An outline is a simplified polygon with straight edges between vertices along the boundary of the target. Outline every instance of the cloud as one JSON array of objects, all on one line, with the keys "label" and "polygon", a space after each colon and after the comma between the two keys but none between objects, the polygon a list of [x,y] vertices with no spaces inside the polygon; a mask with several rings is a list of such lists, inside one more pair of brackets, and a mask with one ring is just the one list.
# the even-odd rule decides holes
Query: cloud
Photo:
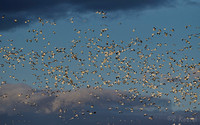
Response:
[{"label": "cloud", "polygon": [[[41,12],[40,13],[48,14],[48,12],[53,12],[57,11],[58,12],[64,10],[68,10],[68,8],[64,8],[65,7],[74,8],[74,10],[82,12],[89,10],[95,11],[99,10],[110,11],[120,10],[137,9],[153,8],[161,6],[172,5],[174,4],[174,1],[170,0],[161,1],[159,0],[144,0],[140,1],[136,0],[128,0],[124,1],[118,0],[83,0],[85,1],[79,0],[56,0],[58,1],[52,0],[42,0],[44,1],[39,0],[31,1],[22,0],[18,1],[12,0],[5,1],[7,0],[2,0],[0,6],[0,10],[1,12],[10,13],[15,13],[20,12],[24,13],[26,12],[37,13]],[[64,5],[63,8],[57,8],[58,7],[62,5]],[[42,10],[47,10],[45,11],[40,11]]]},{"label": "cloud", "polygon": [[63,92],[57,91],[49,91],[35,90],[28,86],[23,84],[6,84],[8,85],[1,86],[0,90],[1,100],[0,105],[0,109],[1,113],[11,113],[15,112],[13,109],[19,110],[25,112],[31,109],[31,105],[35,111],[36,112],[51,113],[59,110],[59,108],[64,107],[72,107],[72,108],[76,107],[80,107],[84,106],[87,102],[94,103],[98,100],[96,99],[101,96],[101,100],[105,101],[103,100],[107,98],[108,98],[112,101],[116,102],[118,98],[116,94],[115,94],[111,91],[107,91],[105,90],[102,92],[99,90],[83,89],[75,91],[70,92],[64,91]]},{"label": "cloud", "polygon": [[[74,13],[79,13],[82,15],[90,11],[95,12],[99,10],[101,11],[102,10],[107,12],[110,11],[114,12],[117,11],[133,10],[136,12],[147,9],[152,8],[157,8],[165,6],[173,6],[177,3],[173,0],[167,0],[163,1],[159,0],[141,0],[143,1],[135,0],[124,0],[126,1],[118,0],[66,0],[36,0],[32,1],[20,0],[19,1],[13,0],[3,0],[1,1],[0,2],[0,13],[8,17],[13,18],[18,17],[26,20],[29,19],[35,20],[35,17],[43,17],[53,19],[55,19],[66,16],[67,14]],[[10,29],[17,26],[21,26],[24,24],[20,23],[17,25],[10,25],[12,21],[8,22],[2,21],[2,19],[1,18],[0,27],[4,26],[4,28],[0,28],[0,30],[3,30]]]},{"label": "cloud", "polygon": [[[6,16],[6,18],[4,19],[0,18],[0,31],[3,31],[14,28],[18,26],[26,26],[25,23],[25,22],[27,19],[25,17],[21,16]],[[17,22],[14,22],[15,19],[17,19]]]},{"label": "cloud", "polygon": [[[15,112],[13,109],[19,110],[25,112],[31,109],[35,110],[35,112],[36,112],[50,113],[58,111],[61,107],[72,108],[83,108],[86,106],[95,105],[99,105],[97,106],[107,108],[111,105],[119,105],[124,104],[129,107],[138,107],[138,108],[142,107],[143,103],[148,104],[149,104],[147,100],[149,99],[149,102],[155,102],[155,103],[164,105],[169,107],[168,100],[166,99],[159,99],[148,97],[131,97],[131,95],[125,92],[116,92],[115,90],[99,89],[91,89],[93,88],[87,89],[85,88],[79,89],[75,91],[60,91],[40,90],[36,90],[25,84],[5,84],[7,85],[2,85],[0,89],[0,95],[1,99],[0,104],[0,113],[6,113],[11,114]],[[132,102],[131,99],[135,99]],[[151,107],[147,105],[147,108]]]},{"label": "cloud", "polygon": [[197,0],[186,0],[188,1],[185,0],[185,4],[187,5],[198,6],[200,5],[200,2]]},{"label": "cloud", "polygon": [[[110,123],[119,124],[148,124],[159,124],[165,121],[166,125],[174,121],[170,121],[174,116],[167,120],[167,117],[171,116],[170,104],[168,104],[169,99],[163,99],[153,98],[145,96],[140,96],[136,97],[126,92],[104,89],[88,89],[84,88],[74,91],[64,91],[50,90],[38,90],[31,87],[25,84],[6,84],[0,86],[0,124],[18,124],[23,125],[27,124],[31,125],[38,124],[38,125],[45,124],[53,125],[56,124],[60,125],[65,124],[72,124],[74,125],[82,123],[87,124],[106,124]],[[156,109],[159,105],[163,107],[167,107],[170,109],[167,111],[160,111]],[[177,113],[177,117],[183,112]],[[149,120],[149,118],[153,118],[155,120]],[[146,112],[147,116],[143,116]],[[148,105],[154,103],[154,105]],[[199,119],[196,116],[195,119]],[[146,105],[146,107],[143,106]]]}]

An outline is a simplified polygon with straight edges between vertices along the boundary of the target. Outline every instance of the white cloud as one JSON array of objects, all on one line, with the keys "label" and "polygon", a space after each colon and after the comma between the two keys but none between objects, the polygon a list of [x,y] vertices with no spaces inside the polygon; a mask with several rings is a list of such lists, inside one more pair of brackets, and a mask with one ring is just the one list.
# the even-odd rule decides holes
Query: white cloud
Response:
[{"label": "white cloud", "polygon": [[[0,87],[0,120],[0,124],[4,123],[13,124],[8,121],[13,121],[17,124],[43,124],[52,124],[52,125],[56,123],[61,124],[67,123],[76,124],[84,123],[85,124],[95,124],[99,121],[99,124],[107,124],[108,122],[118,124],[130,124],[133,122],[140,124],[145,124],[149,122],[152,124],[162,123],[163,121],[172,123],[166,118],[171,115],[170,109],[168,111],[164,111],[160,112],[155,110],[145,110],[144,104],[146,104],[146,109],[155,109],[155,106],[156,105],[166,106],[170,107],[167,99],[159,99],[153,98],[149,101],[147,99],[151,97],[142,97],[136,97],[134,102],[129,100],[134,98],[132,98],[131,94],[124,92],[115,92],[115,90],[99,89],[89,89],[83,88],[76,91],[70,91],[72,92],[64,91],[63,92],[57,91],[53,91],[35,90],[27,85],[23,84],[5,84]],[[153,116],[154,121],[149,121],[149,117]],[[156,104],[151,106],[147,105],[152,102]],[[89,113],[94,114],[95,111],[95,115],[90,115]],[[146,112],[147,116],[143,116]],[[76,120],[68,120],[72,118]],[[83,112],[85,115],[81,116]],[[18,119],[24,119],[21,121]],[[143,111],[139,111],[143,109]],[[34,119],[40,120],[38,121]]]}]

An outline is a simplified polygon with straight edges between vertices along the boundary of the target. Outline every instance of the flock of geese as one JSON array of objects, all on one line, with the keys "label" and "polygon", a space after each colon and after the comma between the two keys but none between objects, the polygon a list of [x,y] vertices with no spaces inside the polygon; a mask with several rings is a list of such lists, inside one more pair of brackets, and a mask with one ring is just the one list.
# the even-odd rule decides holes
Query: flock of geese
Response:
[{"label": "flock of geese", "polygon": [[[15,47],[15,40],[1,41],[4,35],[0,33],[0,53],[1,57],[0,66],[0,71],[16,81],[17,82],[21,82],[17,77],[11,74],[7,74],[6,69],[13,69],[13,72],[19,71],[23,68],[27,68],[33,71],[29,72],[35,77],[36,81],[32,82],[33,86],[48,91],[58,90],[60,92],[65,91],[69,88],[75,91],[81,88],[99,89],[108,88],[113,88],[117,91],[124,87],[129,94],[136,96],[147,95],[154,98],[160,98],[165,97],[174,98],[168,103],[173,103],[180,107],[184,107],[184,101],[188,102],[191,107],[184,110],[187,112],[191,112],[197,108],[195,105],[200,105],[199,97],[200,77],[200,64],[199,59],[195,59],[193,55],[198,53],[192,53],[193,48],[197,47],[195,41],[200,41],[200,33],[187,34],[181,39],[175,39],[178,41],[173,43],[169,41],[172,38],[176,38],[176,29],[174,28],[169,29],[165,28],[153,27],[152,32],[147,38],[140,38],[136,36],[129,41],[119,40],[112,40],[112,30],[106,25],[102,25],[105,26],[101,29],[90,28],[86,30],[74,28],[74,31],[77,37],[71,41],[71,47],[51,47],[51,41],[46,40],[44,31],[37,28],[28,30],[29,33],[34,35],[33,39],[27,39],[24,44],[35,43],[39,46],[45,42],[46,46],[43,47],[43,50],[33,50],[36,48],[30,48],[31,52],[24,51],[24,47],[19,48]],[[56,26],[55,22],[46,21],[39,17],[37,21],[43,25],[49,24]],[[102,11],[95,12],[103,17],[101,18],[107,18],[106,13]],[[184,30],[188,32],[194,27],[190,25],[184,27]],[[1,86],[8,83],[1,77]],[[132,34],[137,34],[137,29],[132,29]],[[5,47],[3,43],[8,41],[10,45]],[[70,22],[74,24],[74,18],[70,18]],[[50,35],[55,35],[57,31],[52,31]],[[14,21],[17,25],[18,21],[16,18]],[[30,20],[26,20],[25,23],[30,23]],[[6,18],[6,16],[2,16],[2,20]],[[154,119],[149,116],[150,121]],[[26,82],[25,78],[22,82]],[[93,104],[90,108],[94,108]]]}]

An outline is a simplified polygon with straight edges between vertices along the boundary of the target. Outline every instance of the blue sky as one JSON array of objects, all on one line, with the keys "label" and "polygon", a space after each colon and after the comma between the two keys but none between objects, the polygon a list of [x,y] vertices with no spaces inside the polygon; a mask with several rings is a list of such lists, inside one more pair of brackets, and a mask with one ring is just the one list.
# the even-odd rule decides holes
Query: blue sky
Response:
[{"label": "blue sky", "polygon": [[[33,1],[29,3],[23,0],[19,2],[15,1],[0,1],[0,17],[0,38],[1,56],[0,79],[1,83],[14,84],[22,83],[39,90],[44,89],[51,91],[61,90],[64,91],[88,87],[92,88],[97,86],[112,91],[116,89],[122,91],[128,91],[132,94],[131,90],[137,90],[139,96],[151,96],[158,99],[156,102],[159,103],[159,99],[167,99],[171,100],[172,110],[199,110],[199,92],[198,88],[199,84],[199,66],[200,60],[199,55],[200,33],[200,16],[198,15],[200,2],[196,0],[171,0],[161,1],[159,0],[145,1],[128,0],[124,2],[118,0],[114,2],[112,0],[106,1],[88,0],[84,1],[78,0],[71,1],[67,0],[49,1]],[[97,13],[97,11],[102,12],[106,15]]]}]

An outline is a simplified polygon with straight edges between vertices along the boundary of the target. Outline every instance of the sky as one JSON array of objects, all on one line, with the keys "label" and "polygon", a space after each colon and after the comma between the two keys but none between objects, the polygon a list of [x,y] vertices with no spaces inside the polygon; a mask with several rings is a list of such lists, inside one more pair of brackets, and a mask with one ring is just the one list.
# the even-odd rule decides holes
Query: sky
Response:
[{"label": "sky", "polygon": [[[200,48],[200,17],[198,13],[200,10],[200,2],[197,0],[145,0],[141,1],[135,0],[127,0],[123,1],[119,0],[56,0],[38,0],[32,1],[22,0],[18,1],[10,0],[2,0],[0,3],[0,74],[0,125],[7,124],[57,124],[61,125],[66,124],[148,124],[200,124],[200,118],[199,114],[200,106],[199,96],[200,78],[200,60],[199,56]],[[102,122],[102,118],[107,120]],[[45,119],[53,119],[48,121]],[[35,121],[34,118],[39,120]]]}]

